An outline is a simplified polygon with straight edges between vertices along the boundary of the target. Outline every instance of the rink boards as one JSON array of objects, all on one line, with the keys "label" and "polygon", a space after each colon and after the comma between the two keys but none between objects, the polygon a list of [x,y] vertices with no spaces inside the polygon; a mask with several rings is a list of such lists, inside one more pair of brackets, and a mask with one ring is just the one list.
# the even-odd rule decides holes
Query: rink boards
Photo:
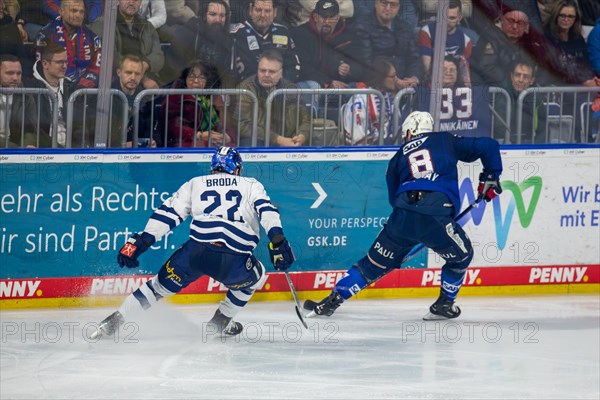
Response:
[{"label": "rink boards", "polygon": [[[186,180],[209,171],[210,152],[200,150],[196,152],[166,153],[146,150],[137,154],[111,151],[78,154],[16,151],[0,153],[0,262],[0,308],[101,305],[115,303],[150,278],[174,249],[187,238],[188,230],[186,222],[140,258],[141,270],[122,270],[115,264],[116,253],[130,233],[142,230],[150,213]],[[475,254],[461,294],[486,295],[540,293],[583,293],[600,291],[600,146],[552,146],[503,149],[502,196],[475,209],[462,223],[474,245]],[[328,293],[342,273],[365,253],[390,213],[384,173],[395,148],[355,148],[287,151],[269,150],[243,152],[244,175],[259,178],[280,211],[286,234],[298,259],[291,272],[301,297],[312,298]],[[363,292],[357,297],[433,296],[438,290],[441,259],[433,253],[425,251]],[[201,278],[172,299],[176,302],[214,301],[223,297],[226,289],[208,278]],[[459,165],[459,185],[462,209],[474,200],[480,163]],[[254,297],[259,300],[279,300],[291,298],[284,276],[270,271],[266,284]],[[264,237],[255,254],[270,270]]]}]

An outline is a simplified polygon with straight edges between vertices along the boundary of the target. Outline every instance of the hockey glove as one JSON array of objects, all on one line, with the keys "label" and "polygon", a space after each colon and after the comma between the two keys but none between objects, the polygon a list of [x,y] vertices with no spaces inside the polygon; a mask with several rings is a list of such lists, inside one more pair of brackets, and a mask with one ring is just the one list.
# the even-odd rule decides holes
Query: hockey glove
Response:
[{"label": "hockey glove", "polygon": [[493,199],[498,195],[502,193],[502,189],[499,181],[499,177],[493,173],[484,173],[482,172],[479,176],[478,194],[480,199],[483,198],[487,203]]},{"label": "hockey glove", "polygon": [[143,231],[142,235],[136,233],[131,237],[127,241],[123,247],[120,250],[117,257],[117,261],[120,267],[126,266],[129,268],[134,268],[139,266],[139,261],[136,259],[149,248],[154,242],[153,237]]},{"label": "hockey glove", "polygon": [[288,241],[281,235],[278,235],[273,238],[273,241],[269,243],[269,248],[270,258],[276,270],[285,271],[290,268],[294,261],[295,261],[295,257],[291,248]]}]

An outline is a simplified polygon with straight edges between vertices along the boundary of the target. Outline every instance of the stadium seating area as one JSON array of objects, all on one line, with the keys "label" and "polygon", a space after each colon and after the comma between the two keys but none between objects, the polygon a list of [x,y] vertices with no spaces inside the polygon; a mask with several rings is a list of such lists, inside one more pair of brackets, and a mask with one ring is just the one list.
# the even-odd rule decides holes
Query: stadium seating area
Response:
[{"label": "stadium seating area", "polygon": [[[0,0],[0,148],[171,147],[204,147],[225,143],[244,146],[394,145],[399,143],[398,127],[410,110],[430,110],[433,94],[441,101],[440,129],[468,136],[491,136],[504,144],[587,143],[600,141],[600,3],[594,0],[450,0],[447,12],[447,40],[443,59],[435,52],[438,0],[115,0],[116,26],[105,34],[105,1],[91,0]],[[269,48],[280,55],[265,60],[276,67],[264,69],[258,58]],[[113,49],[113,67],[104,72],[107,49]],[[97,133],[98,119],[106,118],[107,132]],[[109,85],[99,86],[103,76],[108,76]],[[107,101],[99,94],[111,88]],[[442,90],[436,90],[432,82],[440,82]]]}]

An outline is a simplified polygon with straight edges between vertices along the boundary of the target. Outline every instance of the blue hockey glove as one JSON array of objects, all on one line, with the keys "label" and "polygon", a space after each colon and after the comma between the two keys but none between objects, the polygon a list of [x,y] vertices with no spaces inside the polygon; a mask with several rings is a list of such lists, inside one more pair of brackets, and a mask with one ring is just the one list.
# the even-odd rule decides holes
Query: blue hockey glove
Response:
[{"label": "blue hockey glove", "polygon": [[139,266],[139,261],[136,259],[152,245],[154,241],[152,236],[144,232],[140,235],[137,233],[130,237],[120,250],[117,257],[117,261],[120,267],[126,266],[129,268],[134,268]]},{"label": "blue hockey glove", "polygon": [[479,175],[479,179],[478,192],[479,198],[483,198],[487,203],[493,199],[498,195],[502,193],[502,189],[500,184],[498,175],[491,173],[483,173],[483,172]]},{"label": "blue hockey glove", "polygon": [[273,238],[273,241],[269,243],[269,248],[270,258],[276,270],[285,271],[290,268],[294,261],[295,261],[295,257],[291,248],[288,241],[281,235],[278,235]]}]

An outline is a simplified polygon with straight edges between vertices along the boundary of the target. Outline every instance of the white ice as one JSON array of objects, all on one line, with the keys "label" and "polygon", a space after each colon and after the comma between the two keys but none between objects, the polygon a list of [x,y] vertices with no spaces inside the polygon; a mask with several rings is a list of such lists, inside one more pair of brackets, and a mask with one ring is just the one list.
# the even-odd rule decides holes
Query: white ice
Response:
[{"label": "white ice", "polygon": [[224,340],[206,337],[204,322],[212,317],[216,304],[186,306],[162,304],[146,312],[135,321],[128,322],[118,337],[93,343],[84,338],[84,330],[110,313],[111,309],[10,310],[0,312],[2,326],[0,399],[285,399],[372,399],[389,398],[414,399],[600,399],[600,296],[596,295],[527,297],[461,297],[458,303],[464,313],[458,320],[439,322],[421,321],[432,299],[360,300],[346,302],[331,318],[309,319],[310,330],[304,330],[297,319],[292,302],[250,302],[237,318],[246,328],[241,336]]}]

